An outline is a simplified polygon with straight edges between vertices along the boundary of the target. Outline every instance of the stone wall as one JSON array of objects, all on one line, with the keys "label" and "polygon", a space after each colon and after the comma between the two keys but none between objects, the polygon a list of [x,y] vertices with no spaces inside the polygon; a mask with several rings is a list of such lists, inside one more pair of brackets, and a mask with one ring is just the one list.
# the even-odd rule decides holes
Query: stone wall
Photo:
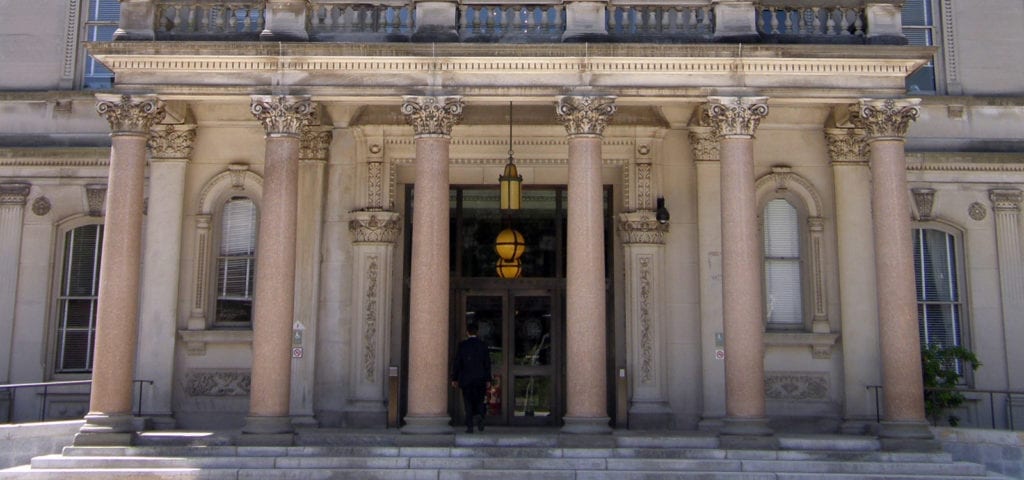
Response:
[{"label": "stone wall", "polygon": [[942,444],[943,449],[953,455],[954,460],[972,462],[984,464],[989,471],[995,472],[1015,478],[1024,478],[1024,432],[1018,431],[1001,431],[973,429],[933,428],[933,432]]},{"label": "stone wall", "polygon": [[41,455],[60,453],[63,447],[71,444],[74,435],[85,422],[81,420],[69,421],[21,424],[11,425],[0,425],[0,444],[5,445],[0,451],[0,469],[28,464],[33,457]]}]

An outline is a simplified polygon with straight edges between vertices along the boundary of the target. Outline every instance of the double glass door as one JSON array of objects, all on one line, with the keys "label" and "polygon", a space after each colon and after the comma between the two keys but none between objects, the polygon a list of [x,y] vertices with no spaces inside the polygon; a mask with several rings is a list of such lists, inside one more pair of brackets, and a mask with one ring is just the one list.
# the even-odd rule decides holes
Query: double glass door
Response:
[{"label": "double glass door", "polygon": [[[492,364],[492,385],[486,396],[489,424],[524,425],[556,425],[560,418],[563,400],[561,395],[562,347],[561,295],[559,291],[550,289],[496,288],[492,289],[464,289],[458,296],[457,331],[461,340],[467,324],[473,322],[477,324],[480,338],[488,345]],[[463,413],[460,400],[456,410],[461,421]]]}]

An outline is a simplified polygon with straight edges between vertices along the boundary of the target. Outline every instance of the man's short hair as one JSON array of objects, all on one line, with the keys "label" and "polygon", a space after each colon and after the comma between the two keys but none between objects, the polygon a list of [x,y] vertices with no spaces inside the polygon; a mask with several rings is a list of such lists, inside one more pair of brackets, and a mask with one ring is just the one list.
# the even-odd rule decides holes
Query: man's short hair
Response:
[{"label": "man's short hair", "polygon": [[477,323],[473,322],[467,324],[466,329],[467,333],[471,334],[472,335],[476,335],[479,331]]}]

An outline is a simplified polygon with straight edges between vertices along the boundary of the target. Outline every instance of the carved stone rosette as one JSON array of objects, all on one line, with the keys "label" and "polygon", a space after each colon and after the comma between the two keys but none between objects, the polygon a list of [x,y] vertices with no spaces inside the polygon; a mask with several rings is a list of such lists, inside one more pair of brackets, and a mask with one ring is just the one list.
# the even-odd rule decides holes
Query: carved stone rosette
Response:
[{"label": "carved stone rosette", "polygon": [[403,96],[403,104],[400,111],[405,115],[407,123],[413,127],[415,136],[437,136],[450,137],[453,126],[461,122],[464,104],[461,96]]},{"label": "carved stone rosette", "polygon": [[760,122],[768,113],[767,97],[708,97],[709,102],[704,112],[706,122],[713,127],[716,137],[753,137]]},{"label": "carved stone rosette", "polygon": [[317,107],[307,96],[252,96],[250,112],[261,122],[268,136],[300,136],[303,127],[314,122],[317,111]]},{"label": "carved stone rosette", "polygon": [[1008,212],[1015,213],[1020,211],[1020,207],[1022,200],[1022,194],[1021,190],[1013,189],[994,189],[989,191],[989,196],[992,203],[993,211],[998,213],[1003,212]]},{"label": "carved stone rosette", "polygon": [[357,244],[362,243],[395,243],[401,230],[400,215],[394,212],[384,211],[358,211],[350,213],[349,229],[353,236],[353,242]]},{"label": "carved stone rosette", "polygon": [[638,212],[623,213],[619,215],[619,230],[622,241],[626,244],[641,244],[664,245],[664,233],[668,231],[668,225],[660,223],[656,220],[654,212],[646,211],[636,211]]},{"label": "carved stone rosette", "polygon": [[897,100],[889,99],[883,100],[863,99],[850,107],[851,115],[850,120],[857,127],[863,129],[866,133],[867,141],[882,140],[902,140],[905,136],[911,122],[918,118],[920,110],[920,99],[909,99]]},{"label": "carved stone rosette", "polygon": [[329,147],[333,137],[330,127],[306,127],[301,130],[299,160],[307,160],[324,161],[328,158]]},{"label": "carved stone rosette", "polygon": [[690,126],[688,134],[694,160],[697,161],[720,161],[720,142],[712,127],[704,126]]},{"label": "carved stone rosette", "polygon": [[136,135],[148,135],[152,125],[157,124],[162,121],[166,113],[164,109],[164,103],[153,95],[117,95],[101,94],[96,96],[97,100],[97,112],[109,122],[112,134],[117,135],[129,134]]},{"label": "carved stone rosette", "polygon": [[866,144],[863,130],[847,128],[830,128],[825,130],[825,136],[830,157],[832,163],[848,163],[865,162],[867,159],[867,142]]},{"label": "carved stone rosette", "polygon": [[154,159],[186,159],[190,158],[192,154],[194,141],[196,136],[196,125],[175,126],[171,125],[166,125],[153,128],[148,140],[148,146]]},{"label": "carved stone rosette", "polygon": [[10,205],[23,206],[26,204],[27,198],[30,192],[30,184],[26,183],[5,183],[0,185],[0,205]]},{"label": "carved stone rosette", "polygon": [[559,119],[564,125],[569,136],[586,135],[593,135],[600,136],[611,119],[617,108],[615,104],[616,96],[561,96],[557,98],[556,113]]}]

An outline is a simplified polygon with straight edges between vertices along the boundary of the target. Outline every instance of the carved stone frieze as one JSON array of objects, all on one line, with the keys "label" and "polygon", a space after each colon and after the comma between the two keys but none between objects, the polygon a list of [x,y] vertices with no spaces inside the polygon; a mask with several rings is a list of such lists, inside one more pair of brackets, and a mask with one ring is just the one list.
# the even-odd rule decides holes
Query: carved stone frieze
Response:
[{"label": "carved stone frieze", "polygon": [[1022,194],[1021,190],[1013,189],[994,189],[989,191],[989,196],[992,203],[993,212],[1011,212],[1015,213],[1020,211],[1020,207],[1022,200]]},{"label": "carved stone frieze", "polygon": [[688,135],[693,155],[695,161],[720,161],[720,142],[712,127],[704,126],[690,126]]},{"label": "carved stone frieze", "polygon": [[31,187],[29,183],[4,183],[0,185],[0,205],[16,205],[25,206]]},{"label": "carved stone frieze", "polygon": [[150,148],[153,158],[164,159],[185,159],[190,158],[192,154],[194,141],[196,136],[196,126],[192,125],[177,127],[169,125],[153,128],[148,139],[148,147]]},{"label": "carved stone frieze", "polygon": [[464,104],[461,96],[404,96],[401,110],[408,124],[412,126],[415,136],[440,136],[449,137],[454,126],[461,122]]},{"label": "carved stone frieze", "polygon": [[918,118],[920,111],[919,104],[921,99],[907,99],[899,100],[889,99],[881,100],[863,99],[850,107],[850,120],[856,127],[864,130],[868,141],[877,140],[902,140],[905,136],[911,122]]},{"label": "carved stone frieze", "polygon": [[831,128],[825,130],[825,134],[831,162],[834,163],[848,163],[865,162],[867,158],[867,144],[865,141],[863,130],[847,128]]},{"label": "carved stone frieze", "polygon": [[38,216],[43,216],[47,214],[51,211],[52,205],[50,200],[45,196],[40,196],[35,199],[32,204],[31,208],[33,213]]},{"label": "carved stone frieze", "polygon": [[104,215],[104,207],[107,188],[107,184],[90,184],[85,186],[88,216],[98,217]]},{"label": "carved stone frieze", "polygon": [[829,378],[827,374],[821,373],[779,372],[775,373],[767,373],[765,378],[766,398],[779,400],[802,401],[814,401],[827,400],[829,395]]},{"label": "carved stone frieze", "polygon": [[251,384],[251,373],[247,371],[225,370],[194,370],[186,373],[185,388],[188,395],[193,397],[200,396],[222,397],[235,396],[249,396]]},{"label": "carved stone frieze", "polygon": [[353,236],[353,243],[395,243],[401,230],[400,215],[394,212],[384,211],[357,211],[350,214],[349,229]]},{"label": "carved stone frieze", "polygon": [[658,222],[654,212],[644,210],[635,212],[623,213],[619,215],[619,231],[623,242],[627,244],[664,244],[664,236],[668,229],[668,225]]},{"label": "carved stone frieze", "polygon": [[376,377],[375,369],[377,356],[376,347],[378,330],[377,326],[378,318],[378,309],[377,305],[378,299],[378,275],[379,267],[377,255],[370,255],[368,259],[368,264],[366,272],[366,285],[364,293],[365,297],[363,342],[364,346],[363,361],[364,380],[375,383]]},{"label": "carved stone frieze", "polygon": [[309,97],[303,96],[252,96],[250,112],[260,121],[268,135],[278,135],[299,136],[304,127],[312,123],[315,119],[317,111],[317,105],[310,101]]},{"label": "carved stone frieze", "polygon": [[931,220],[934,203],[935,190],[931,188],[915,188],[911,189],[917,213],[917,219],[921,221]]},{"label": "carved stone frieze", "polygon": [[300,140],[300,151],[299,156],[300,160],[315,160],[324,161],[328,158],[329,147],[333,137],[332,131],[327,127],[321,127],[317,128],[311,127],[302,128]]},{"label": "carved stone frieze", "polygon": [[112,134],[133,134],[148,135],[152,125],[158,124],[165,117],[164,103],[155,96],[151,95],[115,95],[101,94],[96,96],[98,101],[97,106],[97,112],[109,122]]},{"label": "carved stone frieze", "polygon": [[654,362],[654,349],[653,328],[651,316],[651,290],[652,266],[653,256],[645,255],[638,258],[639,268],[639,306],[640,374],[640,383],[649,383],[653,380]]},{"label": "carved stone frieze", "polygon": [[615,96],[561,96],[557,98],[556,113],[559,119],[564,125],[569,136],[584,135],[595,135],[600,136],[616,111]]},{"label": "carved stone frieze", "polygon": [[709,97],[707,108],[703,110],[707,124],[711,125],[718,137],[753,137],[760,122],[768,113],[767,97]]}]

